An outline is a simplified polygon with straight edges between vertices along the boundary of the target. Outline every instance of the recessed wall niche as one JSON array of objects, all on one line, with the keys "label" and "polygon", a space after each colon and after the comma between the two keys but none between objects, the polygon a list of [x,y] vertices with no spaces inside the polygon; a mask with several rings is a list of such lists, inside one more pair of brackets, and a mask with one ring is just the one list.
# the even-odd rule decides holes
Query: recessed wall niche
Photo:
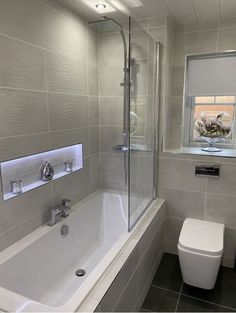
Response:
[{"label": "recessed wall niche", "polygon": [[[54,172],[53,181],[73,172],[77,171],[83,168],[83,149],[82,144],[77,144],[71,146],[27,156],[3,162],[0,164],[1,168],[2,192],[3,196],[3,200],[7,200],[17,196],[22,193],[24,193],[48,183],[41,179],[41,170],[43,165],[47,160],[53,168]],[[16,182],[18,181],[22,181],[22,191],[17,194],[12,192],[12,182]],[[68,168],[68,164],[72,165],[72,171],[70,172],[65,171],[67,166]]]}]

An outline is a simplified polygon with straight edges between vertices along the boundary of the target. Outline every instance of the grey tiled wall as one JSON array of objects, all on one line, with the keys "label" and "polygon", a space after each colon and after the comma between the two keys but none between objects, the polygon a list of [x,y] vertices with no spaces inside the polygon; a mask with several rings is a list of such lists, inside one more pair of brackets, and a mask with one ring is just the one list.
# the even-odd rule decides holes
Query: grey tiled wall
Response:
[{"label": "grey tiled wall", "polygon": [[[213,157],[180,155],[168,153],[160,153],[159,164],[159,196],[167,200],[167,213],[165,243],[166,250],[172,252],[177,252],[177,242],[184,218],[189,217],[224,223],[226,227],[224,251],[223,264],[232,267],[234,264],[236,249],[236,188],[235,184],[236,180],[236,173],[235,169],[236,163],[235,159]],[[175,25],[172,65],[172,94],[166,114],[167,117],[166,148],[171,149],[179,148],[181,141],[182,108],[183,96],[184,70],[184,59],[186,54],[192,54],[223,51],[236,48],[235,44],[236,34],[236,19],[219,21],[205,22],[195,24],[179,25]],[[195,177],[194,172],[194,167],[199,162],[203,163],[220,164],[221,168],[220,178],[218,179]]]},{"label": "grey tiled wall", "polygon": [[[165,250],[177,254],[177,245],[180,232],[184,219],[189,217],[224,223],[226,226],[223,265],[233,267],[236,250],[236,164],[235,159],[209,157],[203,156],[192,156],[169,153],[164,153],[160,151],[158,163],[158,196],[167,200],[167,215],[165,229]],[[179,147],[181,135],[183,90],[184,67],[184,60],[185,54],[227,50],[236,48],[236,20],[232,19],[221,21],[204,22],[196,24],[178,25],[173,25],[169,18],[151,18],[140,21],[153,38],[162,43],[161,68],[161,98],[159,138],[159,149],[163,146],[168,149],[174,149]],[[209,162],[213,164],[219,163],[221,167],[221,174],[219,179],[209,179],[194,176],[194,166],[200,162],[204,163]],[[165,141],[161,143],[164,135]]]},{"label": "grey tiled wall", "polygon": [[58,203],[62,197],[67,197],[75,201],[84,197],[99,187],[99,127],[98,84],[97,37],[96,33],[88,27],[87,22],[55,0],[13,0],[0,2],[0,146],[0,161],[74,144],[79,142],[83,144],[84,152],[84,169],[44,186],[5,202],[0,201],[0,251],[29,233],[47,221],[49,207]]}]

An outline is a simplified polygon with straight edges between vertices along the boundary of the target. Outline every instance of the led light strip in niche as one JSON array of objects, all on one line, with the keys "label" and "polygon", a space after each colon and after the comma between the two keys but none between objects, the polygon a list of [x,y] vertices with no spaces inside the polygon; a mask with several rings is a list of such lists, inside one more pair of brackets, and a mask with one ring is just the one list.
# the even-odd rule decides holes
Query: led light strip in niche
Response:
[{"label": "led light strip in niche", "polygon": [[3,196],[3,200],[7,200],[34,189],[67,175],[79,170],[83,168],[83,148],[81,143],[74,145],[58,149],[48,151],[11,160],[0,163],[1,169],[2,190]]}]

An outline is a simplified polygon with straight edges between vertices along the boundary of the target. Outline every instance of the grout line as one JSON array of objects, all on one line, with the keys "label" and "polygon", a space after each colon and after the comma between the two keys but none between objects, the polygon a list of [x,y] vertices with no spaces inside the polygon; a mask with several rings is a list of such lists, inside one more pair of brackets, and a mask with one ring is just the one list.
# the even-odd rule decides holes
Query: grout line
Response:
[{"label": "grout line", "polygon": [[219,50],[219,39],[220,25],[220,21],[221,7],[220,0],[218,0],[218,10],[219,8],[218,19],[217,31],[216,44],[216,52],[220,51]]},{"label": "grout line", "polygon": [[175,294],[179,294],[180,293],[175,291],[162,287],[158,286],[154,284],[151,284],[152,287],[167,291]]},{"label": "grout line", "polygon": [[[10,136],[0,137],[0,140],[16,138],[38,135],[45,135],[51,133],[58,133],[62,132],[73,131],[84,130],[89,128],[89,126],[85,126],[87,127],[74,128],[68,129],[62,129],[47,131],[37,133],[37,132],[21,134],[22,135],[16,135]],[[96,124],[95,126],[91,126],[94,127],[98,127]]]},{"label": "grout line", "polygon": [[197,297],[190,296],[186,294],[182,293],[181,295],[189,298],[204,302],[210,304],[224,308],[229,309],[235,311],[235,308],[226,306],[213,302],[205,300],[200,298],[195,298]]},{"label": "grout line", "polygon": [[176,313],[179,305],[179,303],[180,299],[183,287],[183,280],[182,283],[181,288],[179,294],[179,295],[176,306],[175,311]]},{"label": "grout line", "polygon": [[56,50],[52,50],[45,47],[34,44],[30,42],[25,41],[12,36],[10,36],[0,32],[0,37],[6,38],[10,40],[16,41],[20,43],[25,45],[26,46],[30,46],[32,48],[36,49],[49,53],[54,54],[61,57],[68,58],[70,57],[75,60],[76,58],[77,60],[77,56],[69,55],[70,54],[60,53],[60,52]]},{"label": "grout line", "polygon": [[49,103],[48,86],[48,79],[47,58],[45,52],[44,55],[44,64],[45,70],[44,68],[45,72],[45,80],[46,96],[47,113],[47,119],[48,131],[49,135],[48,133],[49,143],[49,149],[51,149],[51,142],[50,129],[51,131],[50,122],[50,116]]},{"label": "grout line", "polygon": [[196,24],[197,22],[198,24],[200,19],[197,13],[197,11],[194,5],[193,0],[191,0],[191,5],[195,15],[196,20]]},{"label": "grout line", "polygon": [[[88,56],[88,29],[86,29],[85,32],[85,48],[86,66],[86,89],[88,96],[89,94],[90,89],[89,86],[90,82],[89,73]],[[87,138],[88,142],[88,147],[89,155],[91,150],[90,143],[91,126],[90,123],[90,102],[88,98],[87,99],[87,106],[88,112],[87,110],[88,126],[88,134]],[[90,179],[90,174],[89,176],[89,181]]]},{"label": "grout line", "polygon": [[208,177],[206,177],[206,186],[204,198],[204,206],[203,219],[205,220],[206,219],[206,215],[207,201],[208,187]]},{"label": "grout line", "polygon": [[[51,94],[68,95],[72,96],[87,97],[92,97],[96,98],[99,96],[95,95],[92,95],[76,93],[72,92],[54,91],[47,91],[46,89],[42,90],[32,89],[21,88],[5,86],[0,86],[0,90],[1,89],[20,91],[30,92],[47,93]],[[109,96],[112,97],[114,96]],[[114,98],[116,97],[115,95]]]}]

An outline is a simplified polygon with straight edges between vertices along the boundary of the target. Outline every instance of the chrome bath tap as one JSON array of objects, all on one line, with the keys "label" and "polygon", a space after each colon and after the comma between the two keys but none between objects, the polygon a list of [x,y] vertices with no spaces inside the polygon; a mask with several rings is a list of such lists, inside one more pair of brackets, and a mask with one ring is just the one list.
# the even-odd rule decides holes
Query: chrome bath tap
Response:
[{"label": "chrome bath tap", "polygon": [[56,219],[59,215],[60,216],[64,218],[68,216],[69,215],[68,211],[71,209],[69,205],[67,204],[72,201],[67,199],[62,199],[61,204],[51,209],[50,210],[50,218],[48,222],[49,227],[50,226],[54,226],[56,223]]}]

